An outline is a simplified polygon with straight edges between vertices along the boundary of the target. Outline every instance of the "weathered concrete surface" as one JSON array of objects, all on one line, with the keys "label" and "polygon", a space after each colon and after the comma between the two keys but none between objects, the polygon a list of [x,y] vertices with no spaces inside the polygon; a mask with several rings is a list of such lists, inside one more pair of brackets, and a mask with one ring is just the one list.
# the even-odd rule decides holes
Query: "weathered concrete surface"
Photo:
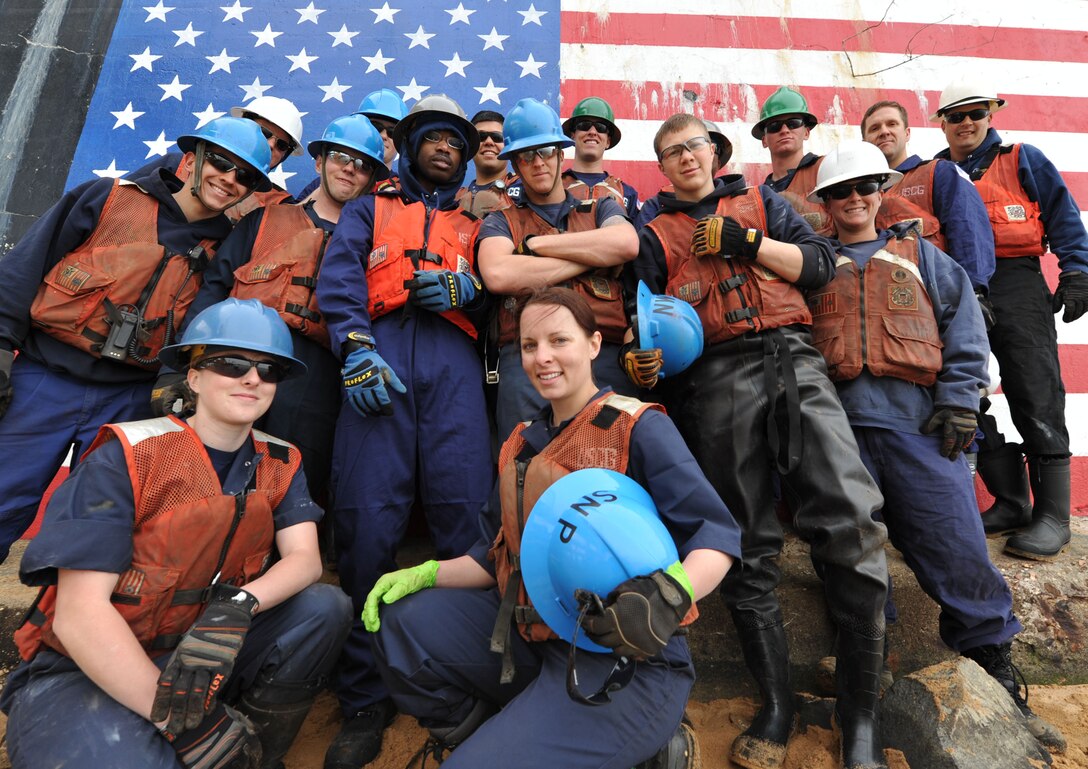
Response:
[{"label": "weathered concrete surface", "polygon": [[1004,688],[972,661],[960,658],[928,667],[900,679],[885,694],[882,701],[882,734],[885,747],[902,750],[910,766],[928,769],[1037,769],[1051,763],[1049,754],[1039,746],[1024,724],[1022,716]]}]

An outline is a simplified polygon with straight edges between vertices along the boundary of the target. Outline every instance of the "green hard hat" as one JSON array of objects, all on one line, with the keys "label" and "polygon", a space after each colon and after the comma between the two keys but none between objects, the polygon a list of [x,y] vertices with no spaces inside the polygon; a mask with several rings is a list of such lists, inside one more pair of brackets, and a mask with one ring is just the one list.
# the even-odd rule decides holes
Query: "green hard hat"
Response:
[{"label": "green hard hat", "polygon": [[597,97],[587,97],[578,102],[573,111],[570,118],[563,122],[563,131],[569,138],[574,132],[573,125],[581,118],[596,118],[608,124],[610,131],[610,148],[615,147],[620,142],[621,132],[615,123],[613,110],[606,100]]},{"label": "green hard hat", "polygon": [[751,130],[752,136],[757,139],[762,139],[764,135],[763,125],[780,115],[799,114],[805,118],[807,127],[811,129],[817,125],[818,119],[809,111],[807,103],[802,94],[788,87],[783,86],[776,90],[764,103],[762,107],[759,120]]}]

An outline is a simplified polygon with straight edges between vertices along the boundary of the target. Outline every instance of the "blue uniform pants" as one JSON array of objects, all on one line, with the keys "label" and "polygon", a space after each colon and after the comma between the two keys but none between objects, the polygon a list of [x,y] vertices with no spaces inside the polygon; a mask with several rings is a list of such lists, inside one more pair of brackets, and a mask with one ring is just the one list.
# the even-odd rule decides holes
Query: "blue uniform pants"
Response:
[{"label": "blue uniform pants", "polygon": [[[24,663],[12,672],[0,703],[8,714],[7,747],[14,769],[103,769],[181,769],[174,750],[151,722],[116,702],[81,672],[73,661],[52,651],[41,651],[31,663]],[[331,670],[349,626],[350,601],[335,585],[315,584],[280,605],[255,616],[222,699],[232,704],[260,678],[273,686],[316,686]],[[163,655],[155,661],[164,666],[170,655]]]},{"label": "blue uniform pants", "polygon": [[[521,364],[520,346],[515,342],[501,347],[499,355],[499,375],[497,413],[496,418],[499,444],[503,443],[519,422],[534,419],[547,404],[532,385]],[[627,376],[619,362],[620,344],[602,343],[599,354],[592,364],[592,373],[598,387],[610,386],[616,394],[638,397],[638,390]]]},{"label": "blue uniform pants", "polygon": [[131,421],[152,417],[149,402],[152,381],[123,383],[95,383],[53,371],[24,355],[16,357],[12,370],[13,399],[5,415],[0,420],[0,504],[0,562],[6,559],[12,543],[19,539],[33,521],[45,491],[61,466],[71,446],[75,444],[72,464],[93,441],[99,428],[106,423]]},{"label": "blue uniform pants", "polygon": [[[567,643],[559,640],[529,644],[515,631],[510,635],[516,674],[511,684],[500,685],[501,655],[489,651],[489,642],[499,605],[498,590],[429,589],[382,608],[381,628],[374,641],[381,673],[399,709],[418,718],[424,726],[444,727],[460,723],[479,699],[502,708],[445,759],[443,768],[466,769],[501,765],[507,769],[627,769],[654,755],[678,727],[695,677],[684,637],[674,636],[659,659],[638,664],[632,683],[612,695],[612,702],[594,707],[573,702],[566,692]],[[580,689],[587,694],[597,690],[617,661],[609,655],[579,652],[577,659]]]},{"label": "blue uniform pants", "polygon": [[341,584],[354,601],[355,621],[334,680],[344,714],[350,716],[387,696],[374,664],[368,635],[359,618],[365,599],[379,576],[396,568],[395,553],[404,536],[417,491],[439,559],[463,555],[480,536],[478,514],[490,494],[493,477],[489,430],[483,388],[483,364],[470,338],[449,321],[422,309],[402,326],[400,311],[379,318],[372,327],[379,352],[408,389],[404,395],[391,390],[392,416],[362,417],[346,401],[342,406],[334,440],[332,510]]},{"label": "blue uniform pants", "polygon": [[940,606],[939,633],[945,645],[958,652],[983,645],[1005,643],[1023,629],[1013,613],[1011,592],[1003,576],[991,562],[967,462],[962,453],[954,462],[939,454],[940,437],[931,435],[916,435],[875,427],[854,427],[854,431],[864,464],[885,495],[882,516],[891,540],[915,574],[920,586]]}]

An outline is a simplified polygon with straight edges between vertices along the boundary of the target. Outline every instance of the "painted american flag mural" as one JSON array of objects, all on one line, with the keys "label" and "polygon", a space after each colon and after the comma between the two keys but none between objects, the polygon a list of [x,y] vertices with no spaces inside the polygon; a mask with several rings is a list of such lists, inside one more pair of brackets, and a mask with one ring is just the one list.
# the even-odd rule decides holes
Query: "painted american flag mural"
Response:
[{"label": "painted american flag mural", "polygon": [[[808,148],[822,154],[844,137],[856,138],[864,108],[878,99],[893,98],[907,106],[912,126],[911,151],[927,158],[946,145],[939,128],[927,122],[947,81],[967,73],[992,84],[1009,105],[993,121],[1004,140],[1034,143],[1054,161],[1083,208],[1088,203],[1088,3],[1077,0],[990,0],[971,4],[926,0],[380,0],[260,0],[220,0],[124,1],[68,180],[69,186],[94,176],[119,175],[176,148],[171,139],[261,94],[290,98],[306,113],[304,141],[314,140],[328,120],[353,110],[367,93],[383,86],[396,89],[410,105],[423,95],[445,92],[457,99],[469,115],[483,108],[505,112],[521,97],[532,96],[554,105],[564,117],[583,96],[598,95],[612,103],[624,142],[606,156],[609,168],[649,197],[662,182],[653,158],[651,137],[662,119],[679,110],[715,121],[735,144],[731,168],[757,183],[768,171],[766,151],[749,134],[763,100],[781,84],[799,88],[820,120]],[[1072,324],[1058,323],[1074,462],[1074,512],[1088,515],[1088,318]],[[310,159],[291,157],[275,175],[278,182],[297,192],[313,175]],[[994,405],[1010,439],[1016,439],[999,394]],[[1049,279],[1056,282],[1056,261],[1045,259]]]}]

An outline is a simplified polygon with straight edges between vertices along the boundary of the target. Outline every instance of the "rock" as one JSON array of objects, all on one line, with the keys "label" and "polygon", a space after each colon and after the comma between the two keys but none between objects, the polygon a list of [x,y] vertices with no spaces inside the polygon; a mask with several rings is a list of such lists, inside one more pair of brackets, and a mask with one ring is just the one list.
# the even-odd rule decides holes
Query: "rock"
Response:
[{"label": "rock", "polygon": [[1050,756],[1029,733],[1017,708],[1004,688],[972,661],[960,658],[925,668],[899,680],[887,691],[882,702],[882,731],[885,747],[900,750],[911,767],[930,769],[1040,769],[1051,764]]}]

